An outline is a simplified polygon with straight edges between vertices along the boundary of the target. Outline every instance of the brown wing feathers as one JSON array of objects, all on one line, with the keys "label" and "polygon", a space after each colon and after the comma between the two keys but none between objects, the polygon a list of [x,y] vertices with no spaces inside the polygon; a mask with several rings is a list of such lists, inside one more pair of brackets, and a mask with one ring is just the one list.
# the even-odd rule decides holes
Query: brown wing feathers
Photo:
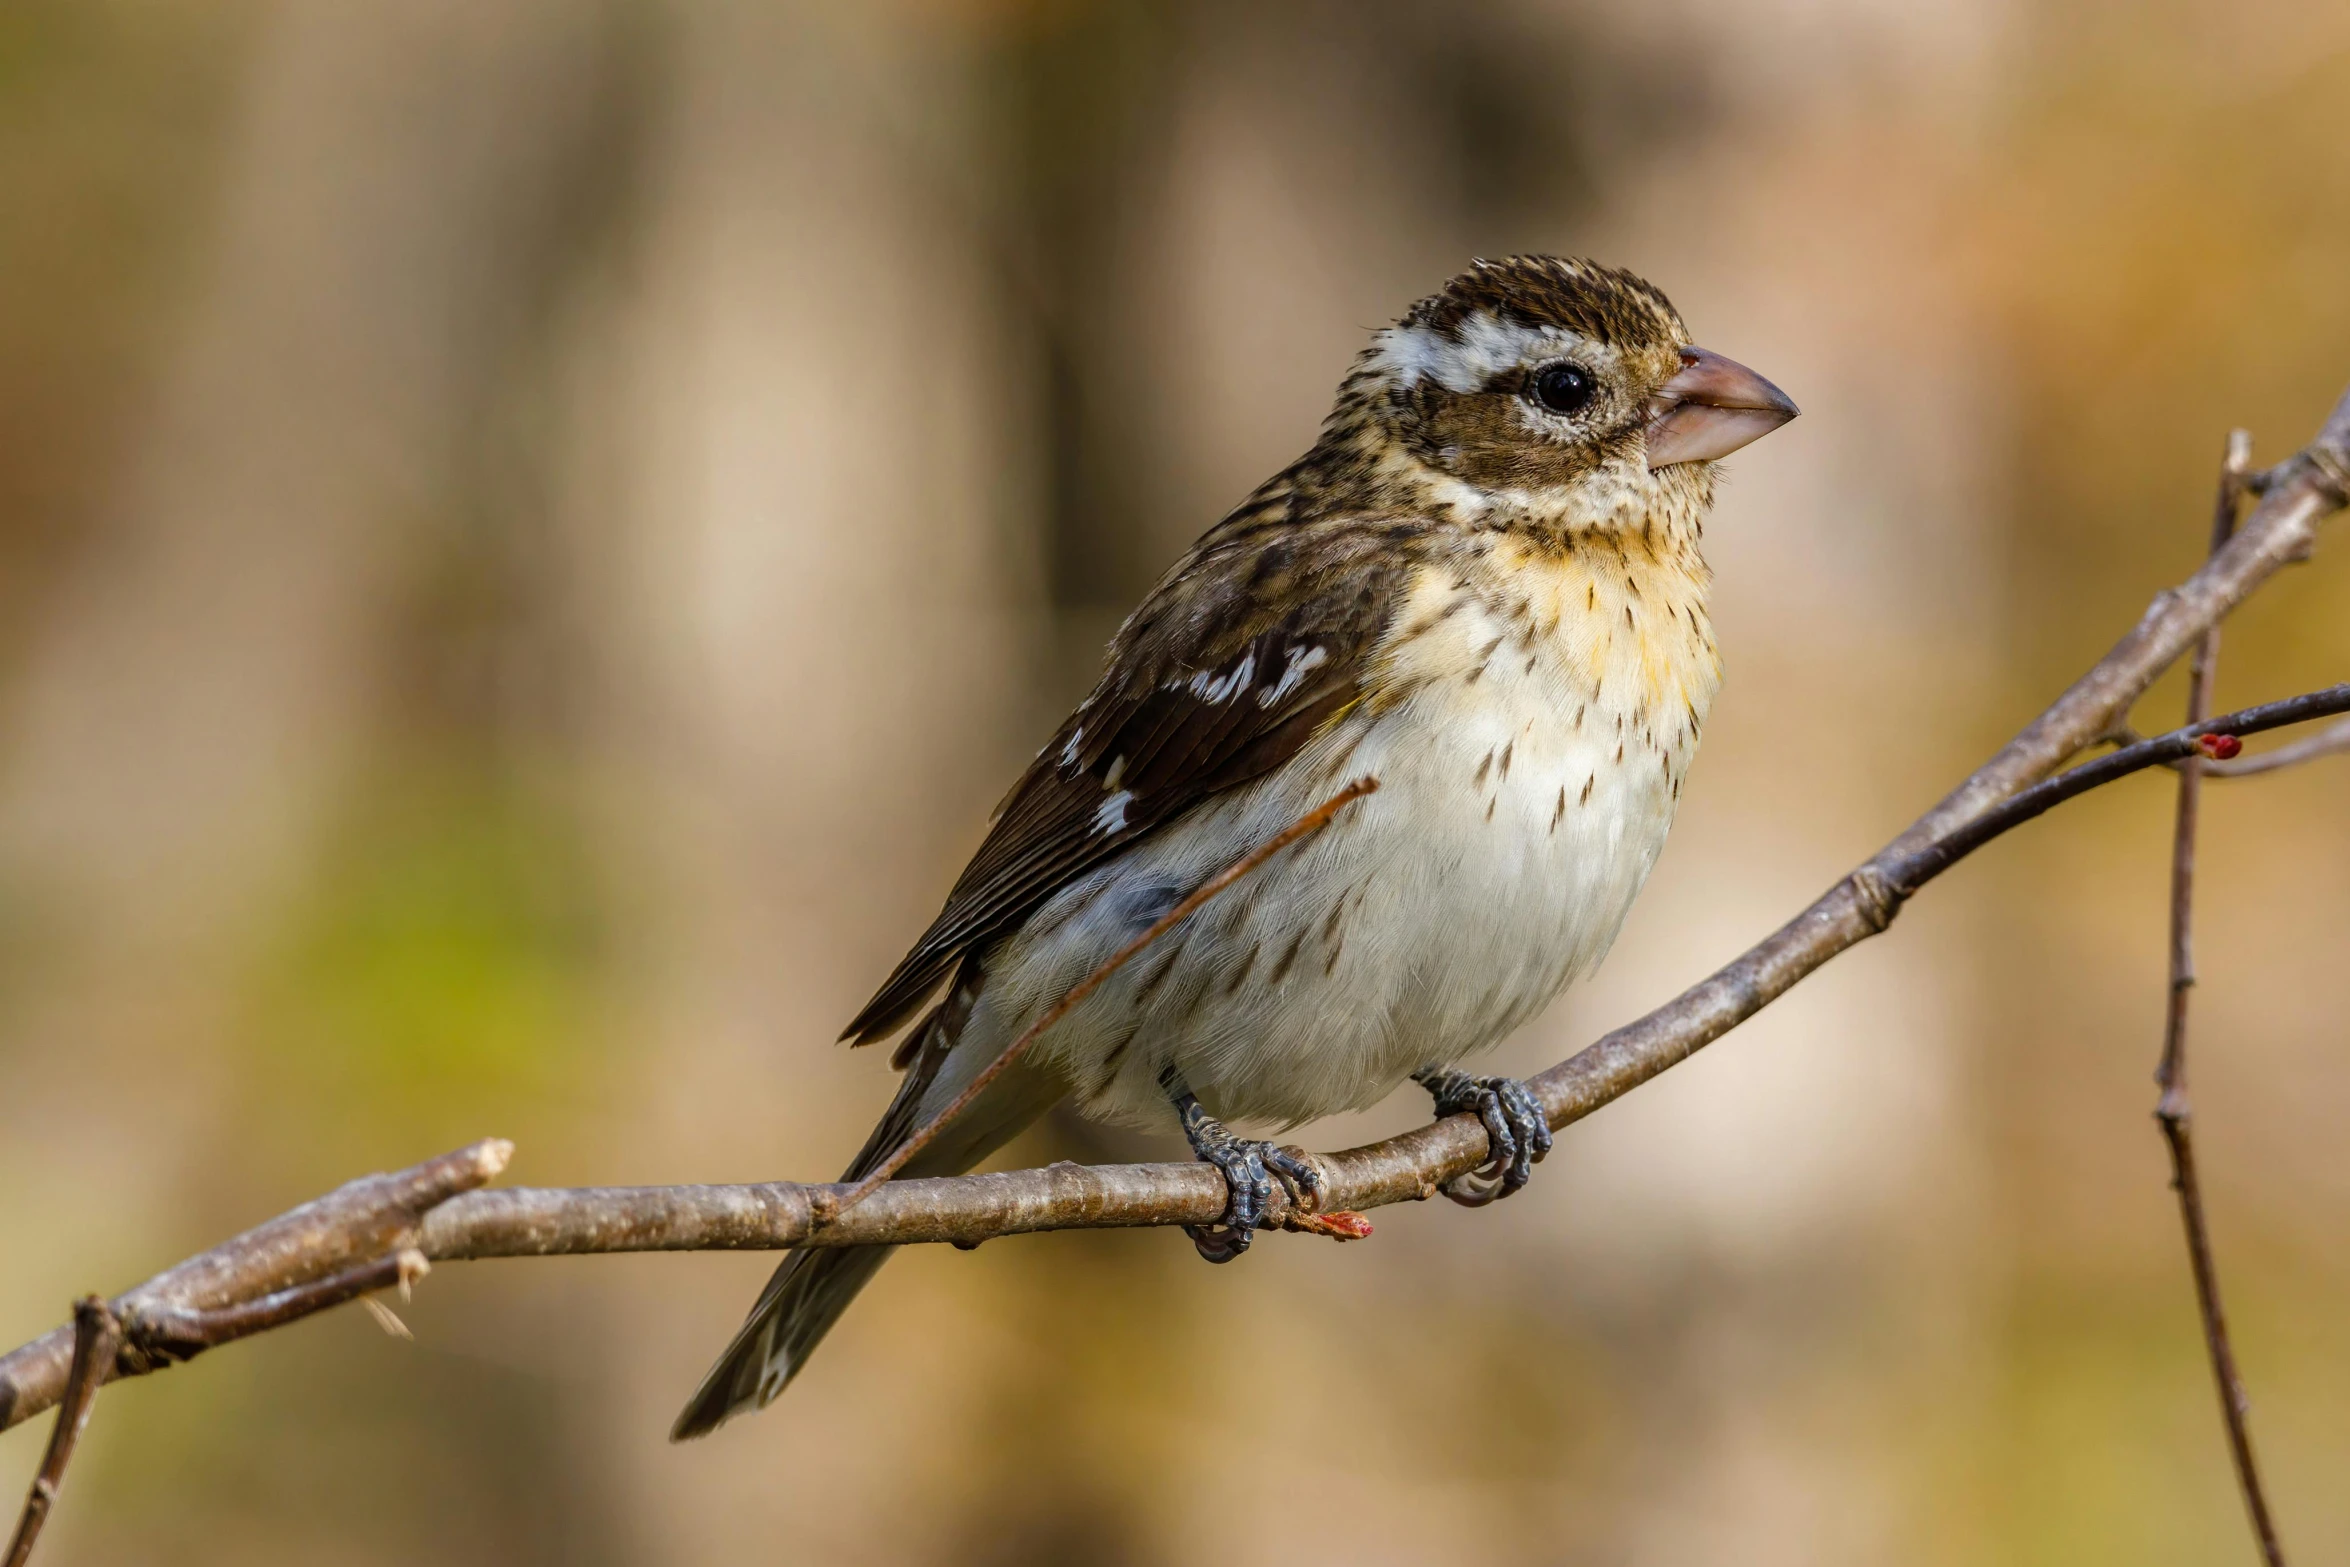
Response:
[{"label": "brown wing feathers", "polygon": [[[1321,724],[1357,697],[1363,663],[1382,621],[1385,592],[1365,592],[1360,548],[1339,548],[1351,577],[1349,592],[1298,596],[1294,556],[1284,542],[1195,553],[1188,571],[1173,572],[1120,635],[1102,683],[1037,757],[1006,800],[989,834],[931,927],[842,1035],[862,1045],[887,1035],[911,1017],[960,959],[1006,935],[1063,885],[1208,797],[1271,772],[1297,753]],[[1262,554],[1283,550],[1285,570],[1257,570]],[[1268,600],[1290,610],[1269,626]],[[1362,545],[1362,538],[1340,536],[1325,545]],[[1267,576],[1287,579],[1272,591]]]}]

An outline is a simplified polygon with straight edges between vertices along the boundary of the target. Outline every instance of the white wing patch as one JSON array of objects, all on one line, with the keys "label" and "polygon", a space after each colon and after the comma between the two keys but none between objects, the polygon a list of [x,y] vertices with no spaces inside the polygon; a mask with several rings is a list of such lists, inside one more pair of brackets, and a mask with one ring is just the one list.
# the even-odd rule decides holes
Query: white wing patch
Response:
[{"label": "white wing patch", "polygon": [[1109,835],[1121,831],[1125,826],[1128,806],[1134,797],[1132,792],[1121,790],[1102,802],[1094,815],[1093,828],[1097,834]]},{"label": "white wing patch", "polygon": [[[1272,680],[1255,688],[1258,707],[1270,710],[1296,692],[1311,673],[1327,664],[1330,655],[1327,647],[1310,643],[1292,643],[1282,651],[1277,677],[1270,663],[1264,674]],[[1170,682],[1165,690],[1183,690],[1206,705],[1219,705],[1240,699],[1259,673],[1253,650],[1225,672],[1203,671],[1194,674],[1186,681]],[[1106,786],[1115,788],[1117,779],[1114,773]]]},{"label": "white wing patch", "polygon": [[1257,700],[1260,707],[1269,709],[1284,700],[1300,686],[1307,675],[1328,662],[1328,650],[1320,645],[1292,646],[1286,650],[1284,668],[1277,682],[1258,693]]},{"label": "white wing patch", "polygon": [[1244,655],[1238,665],[1221,677],[1207,670],[1193,675],[1188,682],[1189,693],[1208,704],[1217,705],[1232,699],[1247,687],[1256,670],[1253,651]]}]

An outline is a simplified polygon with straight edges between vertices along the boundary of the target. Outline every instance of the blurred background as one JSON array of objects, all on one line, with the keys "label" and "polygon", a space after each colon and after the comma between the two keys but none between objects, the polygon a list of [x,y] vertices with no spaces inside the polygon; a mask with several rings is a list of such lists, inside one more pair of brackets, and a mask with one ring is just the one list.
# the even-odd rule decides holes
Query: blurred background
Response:
[{"label": "blurred background", "polygon": [[[1363,337],[1478,254],[1560,250],[1630,265],[1668,289],[1701,339],[1786,385],[1807,417],[1739,458],[1709,538],[1729,677],[1671,847],[1607,969],[1502,1052],[1528,1072],[1703,976],[1897,830],[2107,646],[2203,549],[2214,466],[2231,423],[2283,456],[2350,379],[2350,12],[2329,0],[1655,3],[511,0],[15,0],[0,10],[0,1271],[5,1341],[347,1177],[501,1134],[526,1184],[830,1177],[893,1089],[884,1060],[830,1040],[934,909],[1006,782],[1088,682],[1108,630],[1182,544],[1306,442]],[[664,1428],[772,1265],[751,1255],[445,1266],[408,1309],[413,1345],[347,1310],[107,1394],[45,1549],[50,1563],[1064,1563],[2184,1563],[2248,1559],[2154,1126],[2169,789],[2146,778],[2003,840],[1748,1029],[1568,1134],[1530,1196],[1496,1210],[1388,1209],[1360,1247],[1276,1237],[1219,1271],[1167,1233],[1062,1235],[903,1255],[777,1409],[682,1450]],[[2287,1541],[2318,1560],[2350,1544],[2350,1054],[2350,761],[2212,790],[2195,1092],[2221,1262]],[[2339,680],[2350,665],[2350,574],[2328,556],[2265,592],[2229,632],[2223,706]],[[1176,1155],[1062,1119],[1016,1144],[1006,1163]],[[1408,1094],[1307,1136],[1340,1147],[1423,1119]],[[10,1499],[45,1441],[46,1420],[0,1437]]]}]

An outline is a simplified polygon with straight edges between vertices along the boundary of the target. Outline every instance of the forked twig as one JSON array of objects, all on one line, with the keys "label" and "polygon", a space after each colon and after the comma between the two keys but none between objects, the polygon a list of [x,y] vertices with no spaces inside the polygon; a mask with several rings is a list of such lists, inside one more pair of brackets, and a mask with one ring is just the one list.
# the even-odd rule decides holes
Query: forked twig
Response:
[{"label": "forked twig", "polygon": [[2192,722],[2175,730],[2130,744],[2021,790],[1958,829],[1914,851],[1880,856],[1879,893],[1903,900],[1958,860],[1995,838],[2069,800],[2132,773],[2202,757],[2207,737],[2237,738],[2350,711],[2350,682]]},{"label": "forked twig", "polygon": [[2350,751],[2350,720],[2329,726],[2316,733],[2270,751],[2244,755],[2228,760],[2207,760],[2201,763],[2202,776],[2229,779],[2259,775],[2292,767],[2329,755]]},{"label": "forked twig", "polygon": [[[2304,738],[2268,751],[2223,757],[2207,754],[2199,762],[2200,775],[2205,779],[2231,780],[2279,771],[2342,752],[2350,752],[2350,720],[2342,721]],[[2127,724],[2118,724],[2095,742],[2122,749],[2145,740],[2145,736]],[[2167,764],[2175,771],[2184,765],[2183,760]]]},{"label": "forked twig", "polygon": [[74,1352],[65,1390],[58,1407],[58,1415],[40,1467],[30,1487],[5,1559],[5,1567],[25,1567],[49,1514],[104,1377],[122,1343],[123,1325],[103,1299],[93,1294],[76,1303],[74,1314]]},{"label": "forked twig", "polygon": [[[2163,1048],[2156,1078],[2161,1094],[2154,1114],[2168,1148],[2203,1332],[2218,1391],[2230,1454],[2256,1540],[2267,1567],[2284,1567],[2284,1557],[2254,1453],[2248,1423],[2249,1402],[2233,1352],[2193,1149],[2187,1067],[2189,1001],[2196,979],[2192,940],[2194,883],[2204,757],[2193,753],[2179,760],[2170,889],[2168,1000]],[[2211,548],[2215,555],[2232,537],[2249,460],[2250,437],[2241,429],[2230,436],[2216,499]],[[2192,727],[2209,718],[2221,635],[2216,624],[2205,631],[2191,656],[2186,721]]]},{"label": "forked twig", "polygon": [[1327,826],[1344,807],[1378,790],[1377,778],[1361,777],[1258,847],[1218,872],[1078,983],[1045,1011],[959,1094],[841,1199],[828,1218],[836,1218],[894,1177],[948,1122],[968,1108],[981,1092],[1018,1061],[1046,1030],[1058,1023],[1135,956],[1230,887],[1287,848]]},{"label": "forked twig", "polygon": [[429,1272],[429,1261],[415,1248],[404,1248],[396,1253],[348,1268],[326,1277],[273,1292],[254,1300],[210,1309],[164,1306],[146,1308],[136,1313],[131,1323],[142,1346],[177,1358],[273,1328],[389,1288],[399,1288],[404,1298],[414,1282]]}]

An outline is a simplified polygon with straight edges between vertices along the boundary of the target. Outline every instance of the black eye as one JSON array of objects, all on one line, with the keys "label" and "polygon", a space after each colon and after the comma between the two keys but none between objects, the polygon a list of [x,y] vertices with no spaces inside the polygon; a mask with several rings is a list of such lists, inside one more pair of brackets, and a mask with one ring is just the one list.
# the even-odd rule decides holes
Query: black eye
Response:
[{"label": "black eye", "polygon": [[1597,390],[1596,383],[1588,371],[1570,361],[1543,366],[1532,378],[1530,390],[1534,400],[1552,413],[1569,414],[1579,411],[1591,401]]}]

